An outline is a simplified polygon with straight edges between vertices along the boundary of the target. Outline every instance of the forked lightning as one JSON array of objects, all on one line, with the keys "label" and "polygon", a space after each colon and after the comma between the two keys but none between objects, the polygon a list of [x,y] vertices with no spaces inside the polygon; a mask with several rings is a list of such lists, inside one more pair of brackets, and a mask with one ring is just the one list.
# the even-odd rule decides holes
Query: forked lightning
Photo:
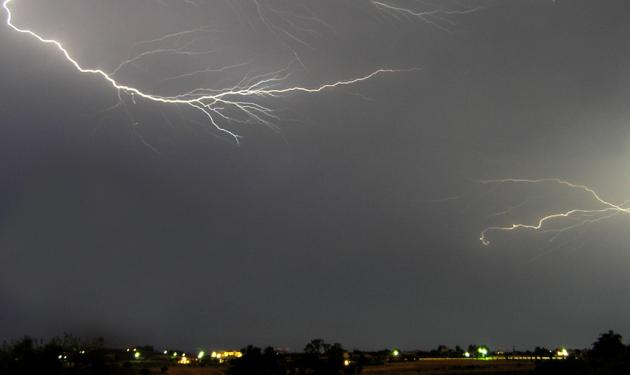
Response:
[{"label": "forked lightning", "polygon": [[[590,203],[600,207],[594,208],[574,208],[540,217],[534,222],[529,224],[525,223],[516,223],[504,226],[493,226],[485,228],[480,234],[480,240],[483,245],[489,245],[490,241],[488,238],[489,233],[495,231],[513,231],[525,229],[548,232],[555,232],[554,238],[558,235],[568,230],[610,218],[622,214],[630,214],[630,207],[625,207],[627,202],[618,204],[604,199],[593,189],[585,185],[576,184],[556,178],[546,178],[542,179],[503,179],[479,181],[483,184],[554,184],[562,186],[566,188],[583,192],[590,198]],[[552,222],[560,226],[552,229],[548,227]],[[567,219],[571,222],[566,223]]]},{"label": "forked lightning", "polygon": [[[312,87],[292,86],[287,84],[290,73],[287,68],[278,71],[251,77],[247,75],[236,85],[224,88],[200,88],[174,96],[163,96],[146,92],[141,88],[132,86],[118,80],[115,76],[123,66],[148,54],[160,53],[155,51],[144,52],[121,63],[113,72],[109,73],[103,70],[85,67],[73,57],[60,41],[49,39],[32,30],[16,25],[10,5],[18,0],[3,0],[2,6],[6,14],[6,25],[17,32],[28,35],[42,43],[52,46],[57,49],[74,68],[79,72],[98,76],[118,91],[119,95],[123,93],[129,95],[133,100],[140,98],[157,103],[189,106],[204,115],[216,129],[230,135],[238,144],[240,136],[235,133],[221,126],[222,121],[253,122],[271,126],[273,121],[278,119],[273,109],[260,103],[260,99],[273,98],[300,93],[312,94],[335,88],[357,84],[383,74],[403,71],[392,69],[378,69],[366,75],[350,79],[326,83]],[[180,49],[166,50],[165,52],[188,53]],[[246,121],[234,116],[235,112],[245,117]],[[219,71],[230,67],[213,69]]]}]

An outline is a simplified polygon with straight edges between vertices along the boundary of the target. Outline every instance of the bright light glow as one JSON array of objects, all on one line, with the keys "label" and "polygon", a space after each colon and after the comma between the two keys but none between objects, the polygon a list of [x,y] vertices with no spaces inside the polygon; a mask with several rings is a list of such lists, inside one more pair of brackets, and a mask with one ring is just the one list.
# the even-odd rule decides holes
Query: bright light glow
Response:
[{"label": "bright light glow", "polygon": [[469,352],[465,352],[464,355],[464,357],[469,358],[470,358],[471,354]]},{"label": "bright light glow", "polygon": [[[140,88],[118,81],[115,75],[119,68],[112,73],[108,73],[102,69],[88,68],[81,65],[63,45],[60,41],[49,39],[27,28],[23,28],[14,24],[10,4],[18,0],[4,0],[2,6],[6,14],[6,25],[15,31],[29,36],[44,44],[49,45],[58,50],[63,56],[78,72],[97,76],[118,91],[119,97],[122,103],[124,94],[135,103],[139,99],[160,104],[181,105],[189,107],[204,117],[208,123],[218,130],[232,137],[238,145],[240,136],[220,125],[223,122],[256,123],[272,127],[274,121],[279,120],[273,109],[260,103],[261,99],[275,99],[281,97],[300,93],[307,94],[313,94],[345,86],[354,85],[371,79],[379,75],[404,71],[395,69],[381,68],[364,75],[354,78],[329,82],[314,86],[302,86],[292,85],[288,83],[290,75],[289,67],[278,71],[254,76],[246,74],[239,83],[230,87],[222,88],[199,88],[173,96],[164,96],[144,91]],[[155,51],[148,51],[141,55],[155,53]],[[120,64],[125,65],[129,60]],[[231,68],[227,66],[221,69]]]},{"label": "bright light glow", "polygon": [[[496,231],[514,231],[522,229],[555,233],[551,240],[555,239],[559,235],[567,231],[603,220],[608,219],[621,214],[630,214],[630,208],[625,207],[629,202],[624,202],[619,204],[603,199],[595,190],[585,185],[575,184],[571,182],[555,178],[533,179],[504,179],[480,181],[483,184],[556,184],[571,190],[574,190],[585,193],[590,198],[588,203],[598,205],[599,208],[588,209],[578,208],[574,208],[540,217],[536,222],[531,224],[517,223],[505,226],[493,226],[485,228],[480,235],[480,240],[483,245],[489,245],[488,233]],[[557,228],[547,228],[546,225],[552,222],[561,225]],[[571,221],[567,224],[562,224],[566,218]]]},{"label": "bright light glow", "polygon": [[565,348],[561,348],[563,349],[558,350],[557,355],[559,357],[567,357],[569,356],[569,352]]},{"label": "bright light glow", "polygon": [[346,359],[345,361],[344,359],[344,366],[346,366],[346,367],[350,365],[350,360]]},{"label": "bright light glow", "polygon": [[238,351],[228,351],[214,352],[214,350],[211,354],[211,358],[218,359],[219,363],[223,363],[228,360],[236,358],[240,358],[243,356],[242,352]]},{"label": "bright light glow", "polygon": [[166,351],[165,349],[163,352],[164,355],[167,355],[168,353],[167,349]]},{"label": "bright light glow", "polygon": [[179,364],[186,365],[190,364],[190,361],[184,354],[178,362]]},{"label": "bright light glow", "polygon": [[400,354],[399,350],[395,349],[392,351],[392,354],[395,356],[399,356]]},{"label": "bright light glow", "polygon": [[137,351],[135,351],[134,356],[135,359],[139,359],[141,355],[141,353]]},{"label": "bright light glow", "polygon": [[478,353],[482,356],[484,357],[488,355],[488,349],[484,347],[479,347],[478,349]]},{"label": "bright light glow", "polygon": [[204,351],[200,351],[198,354],[197,358],[200,359],[201,359],[205,356],[205,352]]}]

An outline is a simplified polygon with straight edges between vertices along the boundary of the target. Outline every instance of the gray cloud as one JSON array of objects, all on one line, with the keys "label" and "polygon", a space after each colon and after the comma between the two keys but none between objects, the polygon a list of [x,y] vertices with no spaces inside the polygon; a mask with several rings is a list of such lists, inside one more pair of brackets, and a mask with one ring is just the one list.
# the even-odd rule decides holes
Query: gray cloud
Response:
[{"label": "gray cloud", "polygon": [[[299,95],[266,102],[280,110],[279,133],[261,126],[232,124],[230,128],[244,137],[240,147],[214,132],[189,109],[126,100],[132,117],[120,110],[103,111],[118,101],[116,93],[99,79],[78,74],[53,50],[4,28],[0,31],[2,78],[0,112],[0,306],[0,330],[3,336],[50,335],[68,331],[105,336],[120,344],[147,342],[157,345],[238,347],[250,343],[300,347],[310,338],[322,336],[361,349],[394,346],[417,348],[485,342],[502,348],[548,345],[586,346],[604,328],[628,332],[627,218],[621,217],[567,233],[550,244],[546,235],[528,232],[495,234],[492,247],[480,246],[477,235],[485,226],[532,218],[554,204],[584,204],[583,197],[542,189],[487,189],[472,182],[484,178],[557,176],[596,187],[605,196],[620,202],[625,199],[627,147],[628,5],[622,1],[513,1],[477,2],[484,10],[450,17],[449,32],[427,22],[379,13],[367,3],[336,1],[265,3],[291,16],[313,14],[329,25],[301,23],[296,32],[309,41],[307,47],[265,27],[251,3],[199,2],[200,7],[165,1],[47,2],[23,0],[14,4],[17,21],[62,40],[84,64],[113,70],[135,42],[174,32],[207,26],[224,31],[201,42],[200,48],[216,48],[220,53],[195,60],[156,59],[120,75],[125,80],[170,94],[200,82],[195,80],[152,87],[164,77],[211,64],[249,63],[234,72],[236,78],[248,69],[264,72],[284,67],[296,50],[304,66],[296,65],[291,80],[313,84],[354,77],[381,67],[422,67],[421,71],[389,75],[347,88],[316,95]],[[532,201],[504,218],[492,215],[531,197]],[[219,84],[225,76],[209,77],[205,84]],[[456,2],[434,2],[440,6],[456,9]],[[316,34],[298,29],[310,25]]]}]

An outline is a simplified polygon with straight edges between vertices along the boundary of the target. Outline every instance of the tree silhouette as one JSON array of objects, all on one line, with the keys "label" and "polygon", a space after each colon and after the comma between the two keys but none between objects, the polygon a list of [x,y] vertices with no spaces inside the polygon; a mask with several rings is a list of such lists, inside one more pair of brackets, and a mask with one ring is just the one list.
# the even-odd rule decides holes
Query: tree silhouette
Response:
[{"label": "tree silhouette", "polygon": [[283,360],[276,352],[273,348],[269,347],[265,348],[263,352],[260,348],[249,345],[249,346],[243,349],[242,348],[243,356],[232,361],[232,365],[228,372],[231,375],[283,375],[287,373],[285,364]]},{"label": "tree silhouette", "polygon": [[548,358],[552,357],[552,353],[548,348],[536,346],[534,350],[534,356],[537,358]]},{"label": "tree silhouette", "polygon": [[593,343],[591,354],[594,358],[607,359],[617,359],[623,357],[626,352],[626,348],[622,341],[623,341],[622,336],[610,330],[606,333],[601,333],[597,341]]},{"label": "tree silhouette", "polygon": [[87,343],[82,343],[71,335],[65,335],[60,338],[54,338],[47,343],[40,341],[39,343],[28,337],[6,345],[0,350],[0,374],[20,375],[25,374],[62,375],[69,374],[73,375],[130,374],[131,372],[120,369],[112,364],[106,357],[106,352],[102,346],[102,339]]},{"label": "tree silhouette", "polygon": [[323,354],[328,351],[329,347],[330,349],[330,344],[324,343],[326,342],[322,339],[313,339],[305,346],[304,351],[307,354],[315,355],[319,355]]},{"label": "tree silhouette", "polygon": [[304,356],[300,366],[304,371],[305,373],[321,375],[332,375],[341,374],[344,369],[345,351],[340,343],[329,344],[321,339],[314,339],[305,346],[304,351]]}]

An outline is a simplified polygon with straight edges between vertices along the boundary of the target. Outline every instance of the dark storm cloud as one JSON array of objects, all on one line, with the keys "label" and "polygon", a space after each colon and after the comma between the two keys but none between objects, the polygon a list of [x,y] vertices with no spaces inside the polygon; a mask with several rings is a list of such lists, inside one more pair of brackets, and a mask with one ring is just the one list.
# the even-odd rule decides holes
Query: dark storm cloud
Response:
[{"label": "dark storm cloud", "polygon": [[[115,92],[96,78],[77,74],[56,52],[5,28],[0,32],[2,77],[0,112],[0,333],[7,338],[28,333],[39,336],[71,331],[84,335],[100,334],[121,344],[147,342],[157,345],[239,347],[248,343],[300,347],[310,338],[323,336],[351,347],[374,348],[393,346],[413,348],[481,342],[508,348],[543,344],[586,346],[597,332],[610,328],[629,333],[627,220],[622,217],[574,231],[549,244],[545,237],[532,233],[497,234],[491,247],[482,247],[477,240],[480,230],[498,221],[491,215],[521,201],[524,194],[552,194],[543,190],[514,194],[504,186],[492,192],[471,182],[480,178],[558,176],[595,186],[606,196],[622,202],[629,179],[627,113],[630,10],[624,1],[489,1],[481,11],[451,18],[457,23],[448,32],[420,20],[400,19],[378,13],[366,3],[327,1],[308,3],[311,12],[329,23],[308,36],[309,47],[292,44],[262,26],[251,3],[201,2],[198,8],[171,2],[34,2],[15,2],[16,21],[63,40],[84,64],[112,69],[128,52],[133,42],[209,24],[225,31],[207,42],[218,48],[220,64],[246,60],[261,72],[284,67],[296,49],[303,61],[294,78],[297,82],[318,83],[360,75],[381,67],[422,67],[423,71],[385,76],[345,90],[284,98],[275,103],[287,120],[280,121],[281,134],[260,126],[236,126],[244,139],[241,147],[209,133],[190,110],[142,103],[131,105],[132,118],[120,111],[102,111],[116,102]],[[124,73],[124,78],[151,87],[166,70],[170,75],[192,67],[166,64]],[[278,0],[272,6],[298,12],[296,6]],[[533,212],[546,209],[534,200]]]}]

